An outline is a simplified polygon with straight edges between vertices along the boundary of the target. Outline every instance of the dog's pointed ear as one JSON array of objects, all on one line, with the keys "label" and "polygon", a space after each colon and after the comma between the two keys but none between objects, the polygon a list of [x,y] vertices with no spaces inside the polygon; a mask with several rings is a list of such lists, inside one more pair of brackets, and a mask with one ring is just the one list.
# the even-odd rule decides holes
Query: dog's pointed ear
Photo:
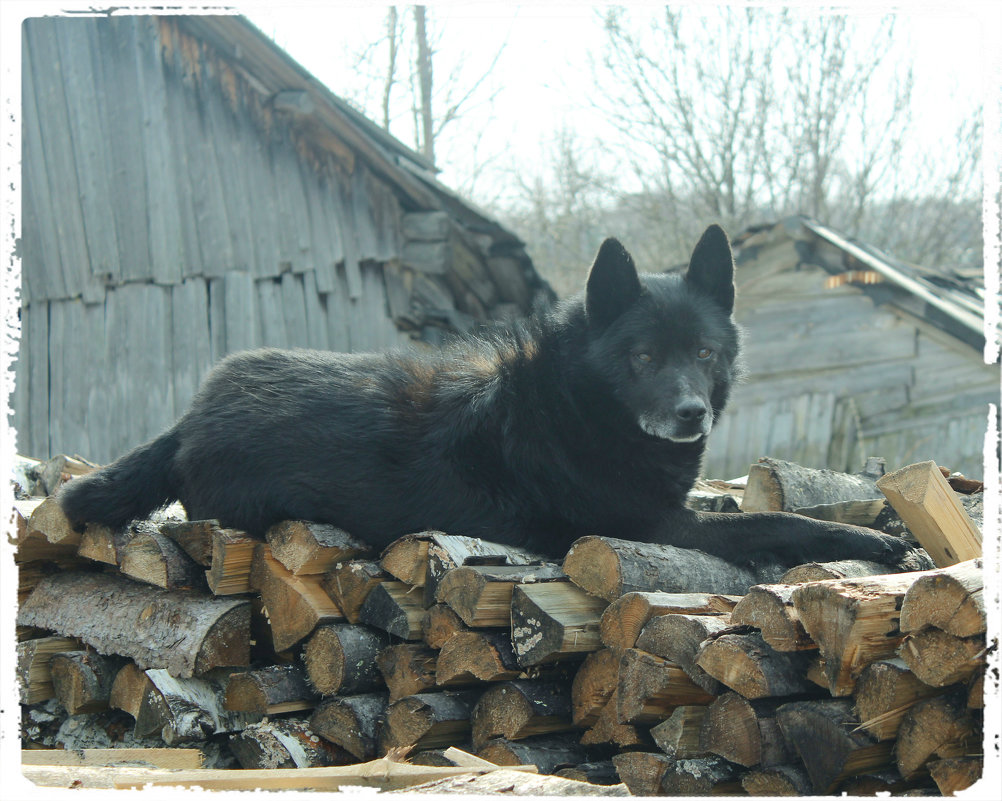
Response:
[{"label": "dog's pointed ear", "polygon": [[598,328],[602,328],[610,324],[630,307],[637,299],[641,292],[641,286],[633,259],[620,242],[614,238],[607,238],[601,245],[590,271],[586,288],[586,311],[589,324]]},{"label": "dog's pointed ear", "polygon": [[693,251],[685,278],[687,283],[710,297],[728,313],[733,311],[735,295],[734,278],[734,260],[727,235],[721,227],[714,224],[706,229]]}]

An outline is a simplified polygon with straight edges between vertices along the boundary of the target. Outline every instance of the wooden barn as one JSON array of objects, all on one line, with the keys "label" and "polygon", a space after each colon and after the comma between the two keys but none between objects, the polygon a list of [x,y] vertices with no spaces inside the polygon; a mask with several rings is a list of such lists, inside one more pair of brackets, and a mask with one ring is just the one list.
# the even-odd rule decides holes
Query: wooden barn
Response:
[{"label": "wooden barn", "polygon": [[340,100],[245,19],[234,16],[101,16],[27,19],[22,32],[23,144],[20,339],[14,406],[19,452],[39,456],[65,452],[104,462],[158,433],[182,412],[205,374],[226,353],[261,345],[361,351],[420,341],[437,343],[446,332],[468,329],[482,321],[527,312],[537,296],[551,296],[515,235],[438,183],[431,165]]},{"label": "wooden barn", "polygon": [[973,477],[983,476],[983,454],[990,402],[999,405],[1000,374],[998,364],[984,364],[984,276],[909,266],[805,217],[792,217],[778,224],[751,229],[735,238],[737,270],[737,316],[744,330],[747,378],[733,393],[731,404],[711,438],[704,473],[715,478],[746,474],[749,462],[766,455],[807,465],[853,472],[862,468],[866,455],[885,456],[889,470],[928,458]]}]

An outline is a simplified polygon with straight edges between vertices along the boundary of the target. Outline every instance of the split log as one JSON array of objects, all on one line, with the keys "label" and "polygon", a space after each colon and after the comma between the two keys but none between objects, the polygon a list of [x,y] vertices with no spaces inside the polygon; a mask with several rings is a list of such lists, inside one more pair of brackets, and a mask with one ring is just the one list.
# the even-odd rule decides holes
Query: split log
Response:
[{"label": "split log", "polygon": [[306,670],[299,662],[286,665],[275,665],[231,675],[225,685],[224,708],[229,711],[249,713],[257,717],[271,716],[283,713],[312,709],[319,699],[308,683]]},{"label": "split log", "polygon": [[982,536],[980,530],[971,521],[957,497],[935,462],[928,461],[913,464],[882,477],[876,484],[938,567],[944,567],[982,556]]},{"label": "split log", "polygon": [[862,727],[877,740],[889,740],[895,738],[904,715],[917,701],[941,693],[939,689],[920,681],[901,659],[895,658],[875,662],[864,668],[856,682],[854,699],[856,716],[860,719]]},{"label": "split log", "polygon": [[265,536],[270,547],[272,556],[294,575],[322,574],[337,563],[359,557],[364,558],[372,555],[372,549],[368,544],[352,536],[345,531],[329,524],[295,520],[278,522],[267,530]]},{"label": "split log", "polygon": [[383,570],[377,562],[366,560],[349,560],[336,564],[325,573],[321,581],[321,586],[331,599],[336,603],[350,623],[355,624],[359,623],[359,612],[368,594],[376,584],[390,579],[390,574]]},{"label": "split log", "polygon": [[252,724],[229,738],[228,745],[243,769],[310,768],[352,764],[356,759],[343,749],[322,739],[312,732],[307,722],[293,719],[285,719]]},{"label": "split log", "polygon": [[309,724],[313,732],[347,751],[359,760],[373,759],[378,749],[380,730],[388,704],[388,696],[384,693],[368,693],[352,696],[336,696],[324,699],[311,716]]},{"label": "split log", "polygon": [[523,670],[519,665],[508,631],[469,631],[456,634],[443,645],[438,655],[435,671],[435,681],[439,686],[452,686],[511,680],[519,677]]},{"label": "split log", "polygon": [[983,635],[964,638],[954,636],[936,628],[929,628],[907,636],[900,647],[900,656],[917,678],[930,686],[943,687],[968,680],[983,669],[985,664],[986,643]]},{"label": "split log", "polygon": [[589,654],[576,672],[571,688],[572,710],[572,720],[575,726],[586,727],[594,725],[617,687],[621,651],[609,648],[604,648]]},{"label": "split log", "polygon": [[876,770],[892,764],[891,741],[879,742],[860,729],[859,722],[852,713],[851,702],[845,699],[826,699],[813,701],[801,701],[784,704],[777,709],[776,718],[783,733],[796,750],[805,766],[815,793],[830,795],[843,779]]},{"label": "split log", "polygon": [[983,710],[985,706],[984,698],[985,694],[984,690],[985,676],[985,672],[980,672],[974,676],[968,687],[968,696],[967,705],[969,709],[974,709]]},{"label": "split log", "polygon": [[559,567],[552,565],[504,565],[500,566],[463,566],[452,569],[443,576],[437,587],[435,600],[446,604],[455,611],[468,627],[508,627],[511,622],[512,592],[515,585],[530,585],[534,587],[541,582],[567,582],[567,578]]},{"label": "split log", "polygon": [[922,573],[906,573],[855,579],[832,580],[802,585],[792,594],[793,602],[804,628],[819,647],[832,695],[843,696],[851,694],[856,676],[869,663],[894,656],[903,636],[898,628],[899,610],[906,591]]},{"label": "split log", "polygon": [[589,595],[569,582],[549,582],[540,584],[516,585],[512,591],[510,614],[512,644],[519,662],[522,666],[548,663],[600,649],[599,627],[601,616],[607,604]]},{"label": "split log", "polygon": [[109,706],[114,709],[119,709],[132,716],[135,722],[134,735],[138,738],[161,733],[167,715],[165,704],[160,692],[143,669],[130,662],[120,669],[115,678],[109,694]]},{"label": "split log", "polygon": [[613,755],[612,760],[620,778],[633,796],[654,796],[663,794],[661,788],[661,780],[676,762],[675,758],[663,754],[639,751],[630,751]]},{"label": "split log", "polygon": [[751,701],[733,692],[724,692],[707,707],[699,737],[699,747],[703,750],[724,758],[733,763],[747,767],[761,766],[770,767],[787,764],[795,761],[796,755],[780,729],[776,717],[776,709],[782,701],[771,699]]},{"label": "split log", "polygon": [[707,641],[700,649],[695,663],[712,677],[746,698],[751,699],[802,694],[817,694],[814,685],[807,678],[807,671],[812,658],[810,652],[778,652],[769,647],[758,632],[744,634],[725,634]]},{"label": "split log", "polygon": [[834,579],[855,578],[884,574],[893,571],[886,565],[863,560],[841,560],[829,562],[812,562],[790,568],[780,579],[780,585],[795,585],[815,581]]},{"label": "split log", "polygon": [[798,764],[788,764],[764,768],[756,768],[746,773],[741,780],[742,787],[747,794],[753,796],[780,797],[793,796],[806,796],[811,794],[811,786],[810,779],[803,767]]},{"label": "split log", "polygon": [[91,651],[75,650],[53,654],[50,663],[52,683],[56,697],[70,715],[83,714],[99,711],[107,708],[112,684],[118,672],[124,664],[124,660],[116,657],[105,657]]},{"label": "split log", "polygon": [[76,555],[81,536],[73,527],[53,495],[37,503],[30,501],[15,501],[15,520],[19,534],[16,544],[15,561],[21,563],[42,559],[59,559]]},{"label": "split log", "polygon": [[39,703],[55,696],[51,670],[51,659],[55,654],[77,650],[81,647],[80,640],[68,637],[44,637],[17,643],[17,656],[16,675],[18,683],[20,703],[28,705]]},{"label": "split log", "polygon": [[261,542],[239,530],[214,527],[210,532],[210,565],[205,575],[211,592],[215,595],[227,595],[251,592],[250,576],[255,550]]},{"label": "split log", "polygon": [[870,472],[852,475],[825,469],[808,468],[786,461],[764,457],[750,467],[741,507],[744,512],[785,511],[789,512],[806,507],[849,501],[880,499],[881,495],[875,480],[883,474],[882,466],[874,466]]},{"label": "split log", "polygon": [[118,551],[119,567],[121,573],[133,579],[168,590],[206,590],[207,586],[204,571],[175,541],[160,532],[159,528],[147,520],[131,525],[131,535]]},{"label": "split log", "polygon": [[882,497],[868,500],[853,500],[825,503],[792,509],[795,513],[815,519],[881,530],[880,521],[882,515],[888,507],[886,501]]},{"label": "split log", "polygon": [[434,532],[429,537],[427,553],[427,564],[424,584],[425,596],[425,607],[434,603],[439,583],[450,570],[465,565],[527,565],[548,563],[552,561],[537,553],[513,546],[505,545],[475,538]]},{"label": "split log", "polygon": [[944,796],[951,796],[971,786],[982,777],[984,765],[983,757],[957,757],[955,758],[933,760],[927,763],[927,767],[940,792]]},{"label": "split log", "polygon": [[677,593],[703,592],[743,594],[750,585],[774,580],[776,575],[763,576],[699,551],[658,544],[644,543],[605,537],[589,536],[575,541],[565,557],[563,569],[573,583],[590,594],[608,601],[613,601],[626,593],[658,591]]},{"label": "split log", "polygon": [[472,691],[443,691],[432,693],[422,693],[406,697],[390,704],[387,710],[380,738],[380,748],[384,753],[390,748],[411,747],[416,749],[431,748],[463,744],[469,739],[471,728],[471,712],[476,701],[477,693]]},{"label": "split log", "polygon": [[259,542],[254,552],[249,585],[260,593],[269,619],[275,650],[283,651],[305,638],[319,625],[338,622],[344,619],[339,608],[320,587],[320,577],[311,575],[295,576],[273,557],[268,546]]},{"label": "split log", "polygon": [[930,625],[957,637],[969,637],[986,632],[986,613],[984,599],[984,567],[982,559],[973,559],[922,575],[907,590],[901,605],[900,630],[907,634],[916,633]]},{"label": "split log", "polygon": [[495,764],[504,766],[527,765],[535,765],[541,774],[553,774],[561,768],[584,763],[588,759],[586,749],[571,736],[552,735],[548,736],[533,737],[518,741],[512,741],[502,738],[493,739],[477,752],[478,756]]},{"label": "split log", "polygon": [[402,698],[435,689],[438,653],[421,643],[408,643],[384,647],[375,659],[375,663],[389,692],[389,702],[393,703]]},{"label": "split log", "polygon": [[445,604],[434,604],[426,610],[422,626],[424,640],[431,648],[440,649],[454,634],[468,630],[457,613]]},{"label": "split log", "polygon": [[319,626],[308,639],[304,648],[303,660],[310,682],[317,692],[324,696],[335,694],[352,695],[379,689],[382,682],[377,659],[381,651],[389,645],[389,637],[383,632],[366,626],[340,623]]},{"label": "split log", "polygon": [[704,615],[668,614],[652,618],[644,628],[637,640],[636,648],[667,660],[682,669],[694,683],[711,695],[717,695],[721,690],[720,683],[696,664],[701,644],[710,636],[726,629],[729,624],[729,615]]},{"label": "split log", "polygon": [[586,762],[556,770],[553,775],[559,777],[565,778],[594,785],[618,785],[626,791],[625,787],[621,783],[614,764],[611,759],[597,762]]},{"label": "split log", "polygon": [[424,587],[427,569],[428,551],[432,532],[421,532],[400,537],[385,548],[379,560],[381,568],[397,580],[416,587]]},{"label": "split log", "polygon": [[628,795],[627,789],[621,785],[607,786],[593,785],[560,777],[520,772],[516,768],[508,767],[484,773],[440,779],[398,791],[413,794],[461,794],[480,797],[495,796],[529,796],[533,797],[554,796],[562,797],[573,796],[584,796],[619,797]]},{"label": "split log", "polygon": [[160,735],[168,745],[195,740],[203,740],[212,735],[238,731],[259,720],[256,715],[226,710],[224,706],[226,671],[215,671],[202,677],[176,678],[163,669],[149,669],[145,673],[159,692],[163,702],[162,707],[163,721]]},{"label": "split log", "polygon": [[86,525],[81,535],[77,551],[79,556],[88,559],[117,567],[119,563],[120,553],[131,537],[129,528],[113,529],[103,525],[90,523]]},{"label": "split log", "polygon": [[663,794],[673,796],[735,795],[741,793],[741,768],[713,755],[701,758],[676,760],[661,779],[661,789]]},{"label": "split log", "polygon": [[651,729],[650,733],[658,747],[669,756],[683,759],[706,756],[706,750],[700,746],[700,732],[708,707],[704,705],[677,706],[667,718]]},{"label": "split log", "polygon": [[662,658],[637,649],[626,649],[622,656],[619,669],[618,696],[618,720],[624,723],[652,724],[664,720],[676,706],[708,704],[713,700],[713,696],[694,683],[679,666],[673,664]]},{"label": "split log", "polygon": [[648,747],[652,744],[647,730],[637,726],[619,722],[619,716],[618,685],[599,714],[596,721],[582,736],[580,742],[584,745],[610,745],[619,749],[644,748]]},{"label": "split log", "polygon": [[359,622],[378,628],[394,636],[411,641],[421,640],[423,635],[424,609],[420,594],[412,590],[410,586],[398,581],[386,581],[376,584],[368,594],[359,611]]},{"label": "split log", "polygon": [[609,647],[622,648],[635,648],[637,636],[652,617],[671,613],[701,615],[720,615],[730,612],[739,600],[739,596],[699,593],[629,592],[614,600],[603,612],[600,624],[600,637],[603,644]]},{"label": "split log", "polygon": [[732,625],[747,625],[758,629],[766,643],[776,651],[816,650],[817,646],[804,629],[791,597],[798,586],[794,584],[762,584],[751,587],[743,598],[738,602],[730,616]]},{"label": "split log", "polygon": [[532,736],[566,731],[572,729],[570,690],[568,686],[559,682],[519,680],[495,684],[482,695],[472,712],[472,737],[474,746],[479,750],[493,737],[502,736],[510,740],[517,740]]},{"label": "split log", "polygon": [[159,527],[161,532],[179,545],[193,560],[204,568],[208,568],[212,563],[212,543],[214,533],[220,529],[219,521],[213,520],[185,521],[170,521],[163,524]]},{"label": "split log", "polygon": [[194,593],[172,593],[114,575],[77,573],[66,573],[44,579],[18,612],[18,624],[48,628],[66,636],[74,636],[104,654],[115,653],[132,658],[142,667],[164,667],[179,678],[206,672],[214,667],[243,665],[249,662],[250,604],[244,600],[227,600],[207,597]]},{"label": "split log", "polygon": [[902,720],[894,748],[897,767],[903,777],[911,778],[921,770],[927,761],[935,757],[944,759],[969,755],[969,746],[974,745],[979,738],[979,729],[966,705],[963,695],[958,692],[924,699],[918,702],[907,712]]}]

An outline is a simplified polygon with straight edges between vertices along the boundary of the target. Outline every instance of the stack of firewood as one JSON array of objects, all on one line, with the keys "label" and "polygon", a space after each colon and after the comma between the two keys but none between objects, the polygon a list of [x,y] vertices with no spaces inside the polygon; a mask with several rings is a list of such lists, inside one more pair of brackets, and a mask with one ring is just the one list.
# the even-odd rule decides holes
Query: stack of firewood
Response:
[{"label": "stack of firewood", "polygon": [[[74,532],[51,497],[15,501],[19,565],[18,670],[26,721],[42,704],[82,721],[129,721],[133,743],[224,748],[246,770],[347,766],[388,757],[424,766],[455,766],[457,749],[499,766],[532,765],[543,773],[604,786],[623,782],[634,795],[821,794],[932,789],[949,795],[980,777],[986,630],[979,532],[938,467],[926,462],[877,480],[901,519],[856,485],[877,476],[847,477],[832,501],[831,474],[766,460],[749,474],[745,508],[797,509],[830,519],[911,530],[942,568],[881,576],[877,566],[853,562],[806,565],[779,576],[738,567],[700,552],[598,537],[578,539],[560,565],[518,548],[437,532],[420,532],[397,540],[381,553],[333,526],[294,520],[275,525],[261,542],[210,521],[186,521],[178,508],[117,532],[96,525]],[[24,748],[51,747],[61,741],[26,722]],[[740,488],[703,487],[715,508],[714,493],[740,499]],[[966,493],[979,488],[954,477],[952,484]],[[822,502],[802,489],[825,486]]]}]

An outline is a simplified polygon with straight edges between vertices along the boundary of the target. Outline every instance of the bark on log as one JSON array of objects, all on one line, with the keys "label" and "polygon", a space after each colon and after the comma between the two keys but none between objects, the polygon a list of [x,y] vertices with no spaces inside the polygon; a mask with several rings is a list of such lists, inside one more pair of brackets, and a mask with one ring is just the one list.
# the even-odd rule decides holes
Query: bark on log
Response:
[{"label": "bark on log", "polygon": [[830,562],[811,562],[791,568],[780,578],[780,584],[789,585],[795,585],[815,581],[832,579],[855,578],[884,574],[892,572],[888,566],[863,560],[842,560]]},{"label": "bark on log", "polygon": [[69,637],[43,637],[17,643],[17,654],[16,676],[18,681],[20,703],[28,705],[39,703],[55,696],[51,670],[51,660],[54,655],[62,652],[78,650],[81,646],[80,640]]},{"label": "bark on log", "polygon": [[74,636],[104,654],[117,654],[131,658],[144,668],[163,667],[180,678],[207,672],[214,667],[243,665],[249,662],[250,604],[244,600],[223,600],[190,593],[173,593],[113,575],[77,573],[66,573],[43,580],[22,607],[18,616],[18,624],[48,628],[66,636]]},{"label": "bark on log", "polygon": [[389,702],[393,703],[402,698],[435,689],[438,653],[421,643],[408,643],[384,647],[374,660],[389,692]]},{"label": "bark on log", "polygon": [[622,785],[613,763],[610,759],[596,762],[586,762],[572,766],[558,769],[553,775],[560,777],[588,783],[592,785],[619,785],[626,792],[625,785]]},{"label": "bark on log", "polygon": [[929,626],[933,626],[957,637],[970,637],[986,632],[986,613],[984,599],[984,567],[982,559],[974,559],[924,574],[913,583],[905,594],[901,607],[900,630],[907,634],[916,633]]},{"label": "bark on log", "polygon": [[304,649],[303,660],[311,685],[322,695],[352,695],[381,689],[382,680],[377,662],[380,652],[389,645],[389,637],[383,632],[366,626],[340,623],[319,626],[308,639]]},{"label": "bark on log", "polygon": [[895,738],[904,715],[919,700],[943,692],[919,680],[901,659],[893,658],[872,663],[861,672],[856,682],[854,698],[856,716],[860,719],[862,728],[878,740],[891,740]]},{"label": "bark on log", "polygon": [[695,684],[711,695],[717,695],[722,689],[718,680],[708,674],[695,663],[702,643],[709,637],[727,628],[729,624],[729,615],[704,615],[668,614],[652,618],[644,628],[637,640],[637,648],[665,659],[681,668]]},{"label": "bark on log", "polygon": [[600,639],[605,646],[616,648],[635,648],[637,636],[652,617],[673,613],[701,615],[719,615],[729,613],[739,600],[739,596],[701,593],[633,592],[628,592],[615,600],[604,610],[600,624]]},{"label": "bark on log", "polygon": [[145,673],[159,692],[163,702],[162,710],[164,714],[161,736],[168,745],[197,740],[203,740],[212,735],[238,731],[259,720],[259,716],[242,712],[227,711],[224,707],[225,687],[228,671],[215,671],[202,677],[176,678],[163,669],[150,669]]},{"label": "bark on log", "polygon": [[274,665],[255,670],[242,672],[231,675],[225,685],[224,708],[229,711],[249,713],[258,717],[270,716],[290,712],[312,709],[318,701],[318,697],[309,684],[305,667],[300,662],[286,665]]},{"label": "bark on log", "polygon": [[359,760],[373,759],[378,750],[380,729],[389,702],[386,693],[367,693],[353,696],[335,696],[324,700],[315,710],[310,719],[310,727],[316,734],[346,750]]},{"label": "bark on log", "polygon": [[512,646],[511,637],[508,631],[469,631],[455,634],[442,648],[438,655],[435,672],[435,682],[442,686],[457,686],[517,679],[522,672]]},{"label": "bark on log", "polygon": [[879,742],[860,729],[858,719],[853,715],[850,701],[842,699],[791,702],[778,707],[776,717],[782,731],[798,753],[810,777],[814,793],[831,794],[843,779],[882,768],[892,763],[891,742]]},{"label": "bark on log", "polygon": [[532,736],[566,731],[572,729],[570,687],[559,682],[519,680],[496,684],[486,691],[477,703],[472,714],[472,737],[474,746],[478,749],[483,747],[491,737],[503,736],[510,740],[517,740]]},{"label": "bark on log", "polygon": [[50,663],[53,688],[58,700],[70,715],[83,714],[99,711],[107,708],[112,684],[118,672],[124,664],[124,660],[116,657],[105,657],[91,651],[75,650],[53,654]]},{"label": "bark on log", "polygon": [[555,565],[465,566],[454,568],[444,575],[438,585],[435,597],[436,601],[446,604],[455,611],[468,627],[509,627],[511,620],[512,594],[514,586],[529,585],[535,587],[538,582],[567,582],[567,578],[561,569]]},{"label": "bark on log", "polygon": [[751,701],[733,692],[725,692],[710,704],[703,719],[699,740],[700,748],[744,767],[764,766],[771,767],[794,762],[796,755],[782,733],[776,720],[776,710],[781,702],[774,699]]},{"label": "bark on log", "polygon": [[418,749],[462,745],[469,739],[471,728],[471,712],[476,701],[477,693],[472,691],[444,691],[432,693],[422,693],[406,697],[390,704],[387,710],[380,738],[380,750],[385,753],[390,748],[412,747]]},{"label": "bark on log", "polygon": [[512,644],[520,664],[524,666],[548,663],[594,651],[601,647],[599,625],[606,603],[595,598],[568,582],[549,582],[541,584],[528,584],[515,586],[512,593],[510,615]]},{"label": "bark on log", "polygon": [[747,625],[758,629],[766,643],[775,650],[780,651],[816,650],[817,646],[804,629],[791,597],[798,586],[791,584],[763,584],[751,587],[746,595],[738,602],[730,616],[732,625]]},{"label": "bark on log", "polygon": [[662,591],[676,593],[702,592],[743,594],[749,586],[771,580],[774,576],[764,577],[702,552],[665,545],[642,543],[605,537],[588,536],[575,541],[565,557],[563,569],[573,583],[590,594],[608,601],[613,601],[628,592]]},{"label": "bark on log", "polygon": [[135,580],[169,590],[192,590],[203,591],[208,589],[204,571],[175,541],[160,532],[159,528],[148,521],[142,521],[131,526],[131,535],[118,551],[119,567],[121,573]]},{"label": "bark on log", "polygon": [[810,779],[803,767],[797,763],[766,768],[757,768],[746,773],[741,780],[742,787],[748,795],[769,797],[804,796],[811,794],[811,786]]},{"label": "bark on log", "polygon": [[707,641],[701,648],[695,663],[718,681],[749,699],[816,693],[814,685],[805,677],[812,658],[810,652],[778,652],[769,647],[758,632],[746,634],[726,634]]},{"label": "bark on log", "polygon": [[618,683],[616,687],[605,706],[600,713],[596,722],[581,736],[581,744],[586,745],[610,745],[618,749],[643,748],[649,748],[652,744],[647,730],[640,727],[619,722]]},{"label": "bark on log", "polygon": [[376,584],[390,579],[390,574],[383,570],[377,562],[368,560],[349,560],[336,564],[326,572],[321,580],[321,586],[328,595],[339,607],[350,623],[355,624],[359,623],[359,612],[368,594]]},{"label": "bark on log", "polygon": [[489,564],[494,565],[526,565],[547,563],[552,561],[541,555],[521,548],[468,537],[435,532],[430,535],[427,553],[427,566],[424,584],[425,594],[425,607],[434,603],[439,583],[450,570],[463,565]]},{"label": "bark on log", "polygon": [[971,786],[982,777],[984,765],[984,757],[956,757],[958,758],[941,759],[930,761],[927,765],[929,772],[943,796],[951,796]]},{"label": "bark on log", "polygon": [[875,482],[883,471],[852,475],[825,469],[806,468],[791,462],[765,457],[750,467],[741,507],[744,512],[781,511],[791,512],[801,508],[847,501],[881,499],[881,494]]},{"label": "bark on log", "polygon": [[424,640],[431,648],[441,649],[454,634],[468,630],[458,615],[449,607],[445,604],[434,604],[426,610],[422,626]]},{"label": "bark on log", "polygon": [[704,758],[676,760],[661,779],[661,789],[664,795],[679,796],[734,795],[741,792],[740,778],[742,773],[741,768],[713,755]]},{"label": "bark on log", "polygon": [[372,548],[366,543],[352,536],[345,531],[332,525],[298,520],[281,521],[270,527],[265,535],[273,557],[295,576],[321,574],[337,563],[355,558],[366,558],[372,555]]},{"label": "bark on log", "polygon": [[917,678],[926,684],[936,687],[943,687],[968,680],[984,669],[986,646],[983,634],[965,638],[954,636],[936,628],[928,628],[905,638],[899,650],[900,656]]},{"label": "bark on log", "polygon": [[109,707],[123,711],[132,716],[135,722],[134,735],[138,738],[161,733],[166,717],[166,705],[159,691],[143,669],[130,662],[120,669],[113,682],[109,697]]},{"label": "bark on log", "polygon": [[928,461],[913,464],[882,477],[877,485],[937,566],[944,567],[982,556],[982,534],[972,522],[952,489],[934,462]]},{"label": "bark on log", "polygon": [[416,592],[408,585],[398,581],[385,581],[376,584],[368,594],[359,611],[358,622],[375,627],[404,640],[415,641],[423,639],[424,608],[420,593]]},{"label": "bark on log", "polygon": [[229,595],[251,592],[250,574],[255,550],[260,542],[241,531],[234,529],[224,529],[216,527],[210,530],[210,566],[205,575],[211,592],[215,595]]},{"label": "bark on log", "polygon": [[676,762],[675,758],[663,754],[640,751],[631,751],[613,755],[612,760],[620,778],[633,796],[654,796],[662,794],[661,780]]},{"label": "bark on log", "polygon": [[571,689],[572,709],[572,720],[575,726],[586,728],[594,725],[617,687],[621,651],[609,648],[604,648],[589,654],[578,669],[573,680]]},{"label": "bark on log", "polygon": [[714,696],[694,683],[679,666],[673,664],[662,658],[637,649],[627,649],[622,656],[619,671],[618,694],[618,720],[623,723],[652,724],[663,720],[678,706],[709,704]]},{"label": "bark on log", "polygon": [[305,720],[285,719],[252,724],[229,738],[228,745],[243,769],[310,768],[352,764],[356,760],[348,752],[314,734]]},{"label": "bark on log", "polygon": [[493,739],[477,752],[478,756],[495,764],[504,766],[527,765],[536,765],[540,774],[553,774],[559,769],[585,762],[588,758],[586,749],[572,736],[562,735],[551,735],[529,738],[518,741],[512,741],[502,738]]},{"label": "bark on log", "polygon": [[967,707],[962,693],[957,692],[924,699],[916,703],[905,715],[900,726],[894,748],[894,755],[898,769],[903,777],[910,778],[917,774],[932,757],[947,758],[966,756],[979,738],[979,728]]},{"label": "bark on log", "polygon": [[706,750],[700,746],[700,734],[703,721],[709,707],[702,705],[686,705],[676,707],[667,718],[651,729],[650,733],[658,747],[669,756],[682,759],[703,757],[707,754]]}]

